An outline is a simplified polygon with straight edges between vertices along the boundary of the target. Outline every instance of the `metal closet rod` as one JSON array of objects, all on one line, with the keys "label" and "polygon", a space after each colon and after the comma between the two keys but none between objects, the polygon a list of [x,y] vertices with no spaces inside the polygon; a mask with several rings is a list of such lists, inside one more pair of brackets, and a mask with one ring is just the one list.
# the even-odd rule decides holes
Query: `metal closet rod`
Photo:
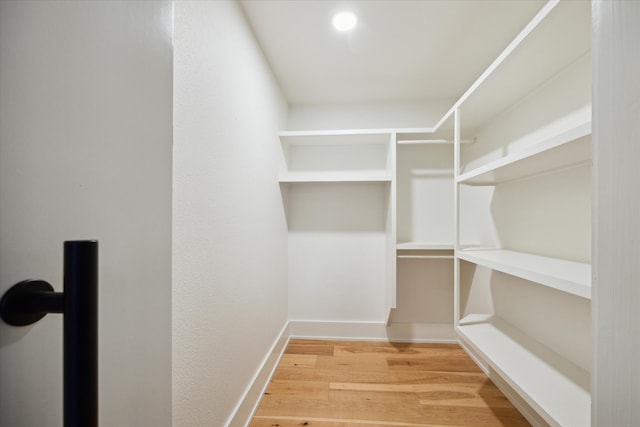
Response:
[{"label": "metal closet rod", "polygon": [[42,280],[25,280],[15,285],[6,292],[0,301],[0,316],[6,323],[16,326],[25,326],[36,322],[49,313],[63,313],[64,317],[63,335],[64,371],[64,427],[98,427],[98,242],[94,240],[64,241],[64,293],[55,292],[50,284]]},{"label": "metal closet rod", "polygon": [[[401,145],[404,144],[452,144],[456,141],[449,139],[421,139],[407,140],[397,139],[397,143]],[[472,139],[461,139],[460,142],[462,144],[468,144],[476,142],[476,137]]]}]

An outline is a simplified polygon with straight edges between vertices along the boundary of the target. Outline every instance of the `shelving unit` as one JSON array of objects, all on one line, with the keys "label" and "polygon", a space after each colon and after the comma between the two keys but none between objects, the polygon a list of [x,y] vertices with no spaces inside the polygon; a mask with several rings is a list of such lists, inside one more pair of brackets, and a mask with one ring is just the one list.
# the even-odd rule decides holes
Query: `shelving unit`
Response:
[{"label": "shelving unit", "polygon": [[[490,368],[489,373],[495,375],[515,393],[510,394],[535,426],[540,423],[531,410],[551,426],[590,426],[590,357],[584,353],[590,351],[590,302],[591,298],[590,223],[591,112],[590,95],[590,11],[588,2],[550,1],[455,107],[457,134],[455,176],[456,207],[456,329],[465,347]],[[476,140],[474,144],[461,144],[466,138]]]},{"label": "shelving unit", "polygon": [[[294,302],[293,316],[310,316],[320,319],[329,313],[333,316],[346,316],[339,308],[341,304],[362,307],[359,313],[349,313],[373,321],[383,310],[388,314],[395,303],[392,292],[394,284],[390,272],[395,264],[395,248],[389,248],[393,229],[389,213],[393,206],[395,154],[394,130],[388,129],[348,129],[334,130],[287,131],[279,133],[283,157],[280,180],[289,229],[290,297]],[[326,291],[331,289],[342,297],[342,303],[335,305],[335,297],[330,300],[326,299]],[[316,301],[323,301],[320,305],[308,300],[309,292],[316,293]],[[377,294],[386,293],[384,308]]]},{"label": "shelving unit", "polygon": [[452,121],[448,121],[438,132],[411,133],[397,134],[396,159],[397,245],[399,249],[430,249],[453,248],[454,237],[453,194],[452,190],[454,174],[453,161],[453,144],[447,141],[453,141]]},{"label": "shelving unit", "polygon": [[[294,264],[313,263],[307,259],[313,255],[294,250],[299,246],[307,248],[321,245],[318,234],[306,231],[320,229],[336,233],[354,231],[359,227],[354,218],[345,219],[339,224],[332,220],[331,226],[323,223],[322,215],[311,212],[309,206],[325,207],[327,217],[340,217],[341,206],[336,204],[370,203],[369,199],[358,201],[358,186],[371,193],[371,185],[383,184],[382,191],[387,195],[385,205],[380,207],[386,214],[384,254],[385,264],[385,318],[389,324],[393,316],[402,322],[411,319],[430,320],[438,331],[443,331],[443,319],[449,324],[453,335],[453,288],[452,284],[453,236],[453,124],[451,120],[438,133],[429,128],[326,130],[289,131],[280,133],[284,161],[280,179],[291,231],[290,246],[296,253],[291,255]],[[322,281],[332,287],[360,269],[369,268],[362,264],[331,261],[323,270]],[[405,292],[434,293],[432,315],[419,310]],[[298,217],[303,213],[307,216],[318,216],[316,223]],[[344,189],[348,188],[352,197],[340,197]],[[451,304],[442,305],[437,299],[446,298]],[[424,282],[424,275],[430,276],[428,287]],[[313,287],[315,282],[308,282],[305,287]],[[398,308],[398,285],[401,303]],[[305,280],[294,275],[294,281]],[[348,258],[360,258],[354,254]]]},{"label": "shelving unit", "polygon": [[396,261],[395,276],[395,286],[398,294],[397,307],[392,320],[402,323],[415,318],[433,330],[449,326],[453,333],[453,267],[454,251],[453,181],[454,177],[453,158],[453,121],[449,120],[440,129],[423,132],[396,132],[396,179],[394,184],[396,199],[396,240],[394,245]]}]

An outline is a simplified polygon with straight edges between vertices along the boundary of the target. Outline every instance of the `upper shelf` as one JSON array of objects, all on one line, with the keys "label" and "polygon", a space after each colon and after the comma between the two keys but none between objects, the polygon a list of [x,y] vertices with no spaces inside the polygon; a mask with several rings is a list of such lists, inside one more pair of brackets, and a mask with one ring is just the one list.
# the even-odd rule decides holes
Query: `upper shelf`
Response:
[{"label": "upper shelf", "polygon": [[591,126],[590,113],[580,120],[576,121],[554,134],[545,136],[525,149],[507,155],[494,161],[457,176],[456,182],[471,185],[493,185],[512,180],[526,177],[564,168],[589,161],[591,157],[591,146],[590,142]]},{"label": "upper shelf", "polygon": [[[453,107],[462,106],[463,136],[466,129],[476,129],[486,122],[526,97],[526,96],[587,54],[591,48],[591,29],[590,2],[582,1],[563,1],[551,0],[460,99]],[[545,61],[539,61],[542,55]]]},{"label": "upper shelf", "polygon": [[500,249],[469,249],[457,251],[456,255],[461,259],[534,282],[587,299],[591,299],[591,268],[589,264],[559,259]]},{"label": "upper shelf", "polygon": [[298,142],[307,143],[311,141],[315,142],[324,140],[327,141],[331,139],[348,139],[351,143],[359,139],[365,142],[370,142],[372,136],[379,136],[388,141],[388,137],[395,133],[399,138],[406,137],[410,137],[414,135],[428,135],[434,132],[434,128],[382,128],[378,129],[349,129],[327,130],[308,130],[282,131],[278,134],[282,140],[286,140],[294,143]]},{"label": "upper shelf", "polygon": [[391,139],[392,133],[382,130],[307,131],[285,132],[280,134],[285,162],[281,173],[280,183],[347,182],[390,182],[392,178],[391,159]]}]

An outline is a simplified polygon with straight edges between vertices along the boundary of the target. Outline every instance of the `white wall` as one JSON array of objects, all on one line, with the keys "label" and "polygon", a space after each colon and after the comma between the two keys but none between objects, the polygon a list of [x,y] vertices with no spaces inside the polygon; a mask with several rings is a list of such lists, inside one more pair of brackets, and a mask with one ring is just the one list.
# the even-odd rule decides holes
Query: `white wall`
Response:
[{"label": "white wall", "polygon": [[296,321],[352,321],[383,322],[385,318],[384,299],[385,295],[386,211],[389,190],[388,185],[377,183],[316,183],[295,185],[288,190],[289,262],[289,318]]},{"label": "white wall", "polygon": [[[96,238],[100,243],[99,308],[99,419],[102,426],[169,426],[171,422],[171,281],[171,183],[172,87],[171,5],[169,1],[139,2],[117,1],[78,1],[0,1],[0,294],[19,280],[35,277],[50,281],[57,291],[62,291],[62,244],[64,240]],[[0,426],[62,426],[62,315],[52,314],[30,327],[12,327],[0,322]]]},{"label": "white wall", "polygon": [[277,132],[283,128],[288,108],[236,2],[229,1],[177,1],[175,5],[174,153],[173,264],[173,426],[220,426],[225,424],[287,320],[287,227],[278,182],[281,153]]},{"label": "white wall", "polygon": [[593,408],[592,426],[631,426],[640,423],[640,366],[637,361],[640,348],[640,226],[639,220],[640,202],[638,187],[640,180],[640,80],[640,50],[637,45],[640,38],[640,1],[593,1],[594,43],[594,210],[593,275],[594,280],[593,301],[594,329],[596,342],[594,349]]},{"label": "white wall", "polygon": [[334,129],[397,128],[421,128],[434,126],[454,103],[456,99],[440,99],[442,100],[391,102],[352,104],[291,105],[287,125],[287,130]]}]

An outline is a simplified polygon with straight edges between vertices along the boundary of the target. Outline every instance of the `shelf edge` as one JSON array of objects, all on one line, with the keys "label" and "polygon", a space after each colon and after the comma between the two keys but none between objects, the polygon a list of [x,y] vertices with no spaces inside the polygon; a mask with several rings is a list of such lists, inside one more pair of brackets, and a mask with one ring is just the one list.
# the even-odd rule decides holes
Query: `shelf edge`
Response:
[{"label": "shelf edge", "polygon": [[[576,278],[568,278],[555,275],[547,271],[542,271],[528,268],[517,263],[510,264],[506,262],[502,262],[478,256],[478,254],[500,251],[495,249],[487,250],[460,250],[456,251],[456,257],[465,261],[486,267],[554,289],[579,297],[591,300],[591,284],[582,282]],[[565,262],[569,265],[582,264],[586,269],[591,267],[587,264],[581,263],[554,258],[528,254],[520,252],[502,250],[503,252],[529,256],[533,259],[539,259],[550,260],[553,262]]]},{"label": "shelf edge", "polygon": [[[536,156],[557,148],[591,134],[592,128],[592,124],[590,120],[578,124],[570,128],[543,139],[523,150],[505,156],[469,171],[459,175],[456,179],[456,183],[462,184],[471,183],[473,179],[519,162]],[[552,168],[548,170],[560,169],[562,168]],[[566,166],[571,166],[571,163],[567,163]]]}]

